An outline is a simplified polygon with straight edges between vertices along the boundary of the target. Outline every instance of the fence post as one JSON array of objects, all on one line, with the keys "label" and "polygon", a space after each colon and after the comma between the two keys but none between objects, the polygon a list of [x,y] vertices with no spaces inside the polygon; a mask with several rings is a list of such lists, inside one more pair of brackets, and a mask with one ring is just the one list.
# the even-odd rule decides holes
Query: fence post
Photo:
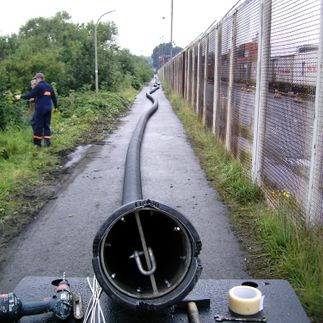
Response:
[{"label": "fence post", "polygon": [[190,75],[189,86],[190,90],[189,97],[189,102],[192,106],[193,99],[193,95],[194,79],[194,72],[195,68],[194,59],[194,47],[192,46],[190,53],[190,61],[191,59],[190,66]]},{"label": "fence post", "polygon": [[188,48],[187,50],[183,52],[183,85],[182,83],[183,91],[183,98],[186,99],[187,93],[187,77],[188,73],[187,66],[188,59],[187,58],[188,52]]},{"label": "fence post", "polygon": [[177,70],[177,58],[173,58],[173,67],[174,83],[174,89],[177,94],[178,94],[177,83],[177,79],[178,75]]},{"label": "fence post", "polygon": [[176,81],[177,93],[179,94],[183,94],[181,92],[180,86],[181,82],[181,75],[180,66],[181,60],[181,56],[177,56],[176,59],[176,76],[177,74]]},{"label": "fence post", "polygon": [[185,91],[186,73],[186,58],[185,60],[186,51],[183,51],[181,54],[181,86],[181,95],[184,100],[185,97]]},{"label": "fence post", "polygon": [[[308,225],[313,225],[319,221],[320,215],[320,209],[322,201],[321,202],[322,196],[320,190],[320,181],[322,169],[321,168],[321,162],[323,159],[323,151],[322,137],[321,135],[323,127],[323,114],[322,110],[323,104],[323,32],[323,1],[321,1],[320,18],[320,26],[319,47],[318,60],[317,64],[318,68],[317,73],[315,107],[313,130],[313,135],[311,147],[310,173],[306,210],[306,221]],[[314,207],[318,205],[320,207]]]},{"label": "fence post", "polygon": [[177,94],[179,93],[178,88],[178,74],[179,76],[178,69],[178,58],[177,56],[174,60],[174,72],[175,82],[175,86]]},{"label": "fence post", "polygon": [[226,150],[230,152],[231,150],[231,136],[232,114],[233,96],[234,76],[235,56],[236,42],[237,30],[236,25],[237,15],[237,11],[235,11],[232,18],[232,39],[230,56],[229,75],[228,96],[227,116],[226,121],[226,138],[225,142]]},{"label": "fence post", "polygon": [[271,24],[272,0],[262,0],[261,5],[261,11],[260,15],[261,19],[260,30],[258,42],[257,74],[256,85],[255,114],[254,112],[254,128],[253,132],[254,136],[253,140],[252,161],[252,181],[260,186],[261,180],[261,174],[263,147],[265,124],[265,110],[267,98],[269,77],[270,55]]},{"label": "fence post", "polygon": [[176,72],[175,74],[176,70],[175,69],[176,63],[175,59],[172,64],[172,68],[173,82],[173,88],[175,92],[176,90]]},{"label": "fence post", "polygon": [[185,71],[184,88],[184,98],[187,102],[188,98],[188,91],[189,73],[189,49],[187,49],[184,54],[186,58],[184,64]]},{"label": "fence post", "polygon": [[164,70],[165,72],[165,68],[163,65],[161,72],[161,76],[163,80],[164,81],[165,81],[165,77]]},{"label": "fence post", "polygon": [[186,101],[189,101],[189,92],[190,76],[190,49],[188,49],[187,52],[186,69],[187,71],[185,83],[186,92],[186,96],[185,97]]},{"label": "fence post", "polygon": [[201,60],[201,43],[199,40],[197,47],[197,66],[195,72],[197,73],[196,76],[197,83],[196,86],[196,90],[194,100],[195,98],[195,111],[198,115],[199,111],[199,99],[200,81],[201,81],[200,78]]},{"label": "fence post", "polygon": [[196,48],[195,50],[195,45],[193,45],[192,50],[192,76],[191,85],[192,83],[191,90],[192,92],[191,97],[191,101],[190,103],[193,107],[195,111],[195,107],[194,105],[196,93],[195,88],[196,84],[195,83],[196,76],[195,78],[196,70],[196,65],[195,54]]},{"label": "fence post", "polygon": [[215,136],[216,134],[217,111],[220,101],[220,90],[221,68],[221,55],[222,33],[222,25],[220,22],[217,26],[216,31],[215,51],[214,72],[214,89],[213,106],[213,110],[212,131]]},{"label": "fence post", "polygon": [[171,86],[174,92],[175,92],[174,81],[174,61],[172,61],[170,65],[170,72],[171,82]]},{"label": "fence post", "polygon": [[209,35],[208,33],[205,37],[205,44],[204,51],[205,55],[204,60],[204,70],[203,89],[203,106],[202,119],[202,123],[204,127],[206,124],[206,99],[207,81],[207,75],[208,53],[209,39]]},{"label": "fence post", "polygon": [[182,90],[182,69],[183,63],[182,56],[180,53],[177,57],[177,82],[178,94],[183,95]]}]

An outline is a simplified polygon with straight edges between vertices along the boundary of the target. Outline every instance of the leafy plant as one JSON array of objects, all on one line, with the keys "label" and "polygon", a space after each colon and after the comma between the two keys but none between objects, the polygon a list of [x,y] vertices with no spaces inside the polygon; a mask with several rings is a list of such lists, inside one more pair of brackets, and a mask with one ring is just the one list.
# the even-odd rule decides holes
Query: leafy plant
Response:
[{"label": "leafy plant", "polygon": [[[104,134],[103,129],[100,133],[100,126],[108,131],[112,128],[119,116],[123,114],[128,108],[134,99],[136,92],[132,89],[127,89],[125,97],[119,93],[112,93],[100,91],[97,95],[91,91],[85,91],[80,93],[72,92],[70,96],[63,99],[61,104],[64,108],[62,113],[58,112],[52,114],[52,128],[53,144],[51,148],[39,150],[33,146],[32,139],[32,131],[30,126],[26,123],[22,124],[18,127],[8,125],[5,130],[0,131],[0,223],[4,223],[8,219],[14,216],[14,212],[21,207],[22,200],[16,198],[16,196],[30,190],[34,183],[38,183],[42,180],[42,176],[55,168],[59,162],[63,152],[74,147],[78,142],[91,142]],[[10,103],[10,96],[6,100]]]},{"label": "leafy plant", "polygon": [[[70,21],[71,17],[67,12],[62,11],[49,18],[42,17],[31,19],[21,27],[18,35],[13,35],[4,39],[0,39],[0,51],[1,55],[0,68],[1,75],[7,75],[5,82],[10,88],[24,92],[29,90],[29,81],[38,70],[44,72],[47,81],[51,83],[55,82],[60,93],[68,95],[70,90],[80,90],[89,85],[94,89],[94,58],[93,41],[94,23],[82,24],[75,24]],[[119,91],[125,76],[131,74],[133,87],[138,89],[153,76],[152,68],[146,58],[133,55],[127,50],[121,50],[115,43],[115,37],[117,33],[117,26],[112,22],[106,23],[100,22],[97,32],[99,69],[99,84],[100,88],[111,91]],[[39,48],[39,43],[43,44]]]}]

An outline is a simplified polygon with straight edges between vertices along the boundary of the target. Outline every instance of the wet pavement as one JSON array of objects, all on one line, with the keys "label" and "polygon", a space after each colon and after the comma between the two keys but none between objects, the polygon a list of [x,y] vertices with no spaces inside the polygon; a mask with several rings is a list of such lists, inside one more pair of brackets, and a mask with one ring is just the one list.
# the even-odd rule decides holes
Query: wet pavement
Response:
[{"label": "wet pavement", "polygon": [[[120,126],[102,142],[78,150],[69,164],[71,174],[69,178],[58,191],[57,198],[49,201],[34,221],[26,227],[24,232],[12,240],[5,251],[4,260],[0,266],[0,293],[11,290],[26,276],[60,276],[64,270],[68,277],[79,277],[92,276],[92,241],[99,227],[112,212],[121,205],[124,165],[127,148],[132,133],[141,114],[151,107],[151,103],[144,95],[150,89],[146,86],[137,97],[128,115],[122,119]],[[177,209],[189,219],[198,231],[203,244],[201,256],[203,267],[202,278],[213,279],[239,279],[249,277],[245,271],[244,256],[234,235],[228,219],[228,209],[220,202],[218,194],[211,188],[187,139],[183,126],[173,111],[162,89],[152,94],[159,100],[159,108],[149,121],[146,129],[141,152],[141,167],[143,191],[143,197],[154,199]]]}]

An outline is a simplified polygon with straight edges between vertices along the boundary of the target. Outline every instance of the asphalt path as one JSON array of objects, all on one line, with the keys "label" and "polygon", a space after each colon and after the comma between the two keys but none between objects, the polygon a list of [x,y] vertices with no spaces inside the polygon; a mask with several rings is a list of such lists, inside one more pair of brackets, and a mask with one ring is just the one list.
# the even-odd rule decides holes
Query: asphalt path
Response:
[{"label": "asphalt path", "polygon": [[[145,87],[138,95],[129,112],[121,121],[120,126],[101,143],[87,147],[84,157],[75,165],[71,166],[68,180],[58,189],[56,199],[49,201],[32,223],[25,228],[24,232],[13,239],[4,252],[4,259],[0,265],[0,293],[13,290],[20,280],[26,276],[60,276],[65,270],[67,277],[80,277],[93,276],[91,260],[93,239],[100,226],[114,210],[121,206],[124,164],[128,143],[138,120],[142,113],[151,107],[151,102],[144,96],[150,87]],[[177,209],[189,219],[198,231],[203,244],[201,256],[203,267],[202,278],[217,279],[239,279],[248,277],[245,268],[244,255],[234,234],[228,218],[228,210],[220,201],[217,192],[212,189],[189,143],[182,125],[173,110],[162,89],[152,94],[159,100],[159,108],[149,121],[146,129],[141,152],[141,164],[143,196],[159,201]]]}]

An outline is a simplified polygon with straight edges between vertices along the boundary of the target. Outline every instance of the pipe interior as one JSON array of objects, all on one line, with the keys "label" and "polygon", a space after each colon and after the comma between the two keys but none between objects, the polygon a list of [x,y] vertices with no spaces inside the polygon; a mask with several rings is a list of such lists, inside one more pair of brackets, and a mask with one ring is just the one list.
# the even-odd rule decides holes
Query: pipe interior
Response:
[{"label": "pipe interior", "polygon": [[[135,259],[130,257],[136,251],[141,252],[143,249],[134,212],[129,213],[117,219],[108,229],[101,243],[100,255],[102,267],[108,281],[116,288],[120,291],[130,296],[138,298],[154,298],[168,293],[177,287],[184,278],[187,273],[192,258],[191,251],[192,253],[191,241],[187,233],[187,229],[175,218],[170,215],[155,209],[141,209],[138,213],[143,230],[147,246],[152,249],[156,262],[157,267],[154,273],[158,292],[153,292],[150,276],[146,276],[141,273],[138,268]],[[145,270],[149,270],[144,256],[139,256]]]}]

